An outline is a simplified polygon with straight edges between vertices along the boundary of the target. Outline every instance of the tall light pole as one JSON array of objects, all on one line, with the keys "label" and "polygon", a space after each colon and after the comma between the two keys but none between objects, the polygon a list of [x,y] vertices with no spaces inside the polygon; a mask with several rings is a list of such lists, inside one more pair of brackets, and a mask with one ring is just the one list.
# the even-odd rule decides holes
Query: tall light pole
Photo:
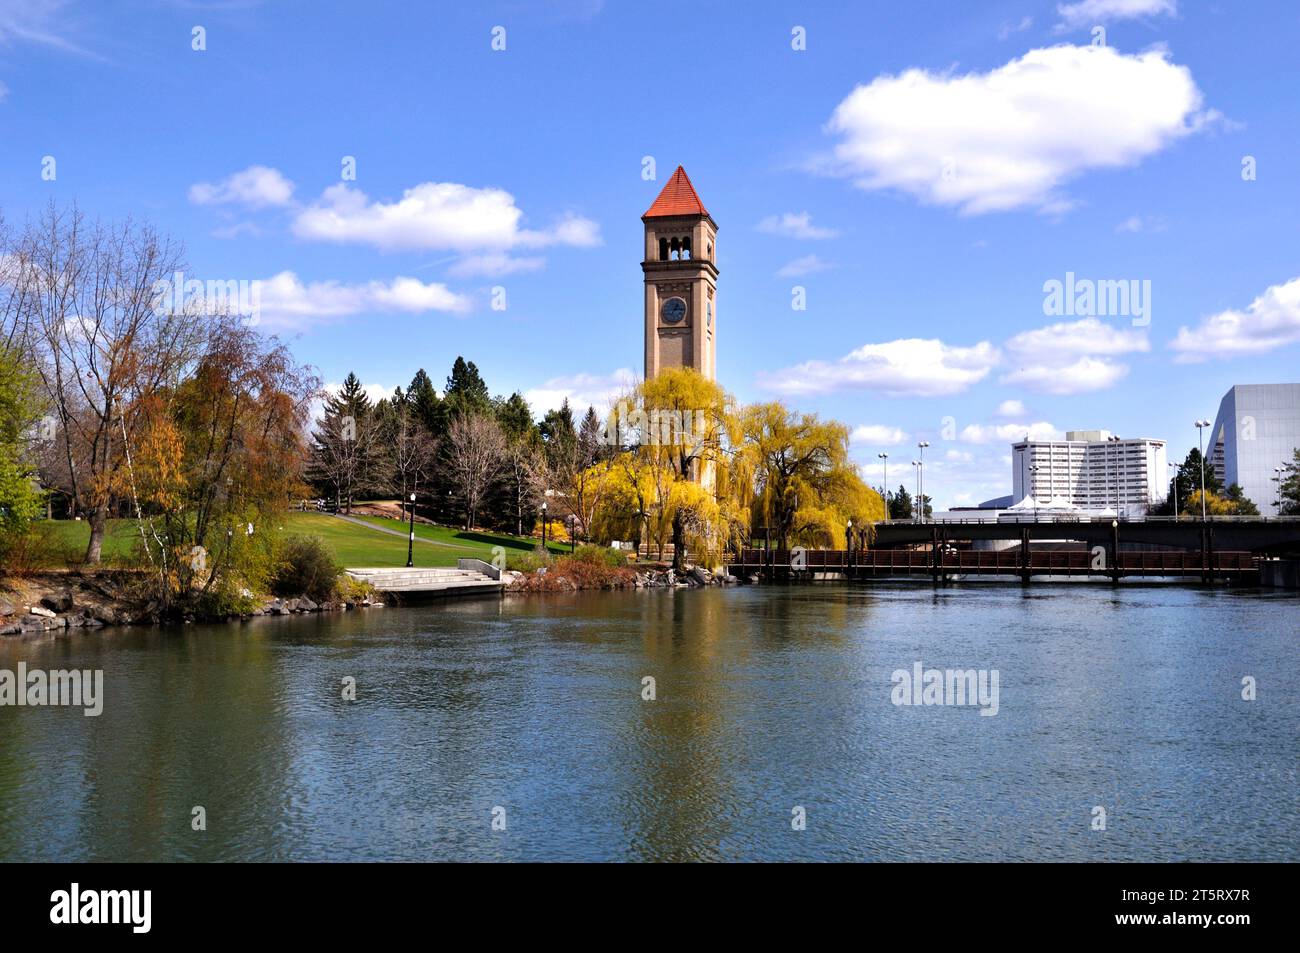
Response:
[{"label": "tall light pole", "polygon": [[1203,523],[1207,520],[1206,511],[1205,467],[1206,463],[1204,456],[1203,443],[1203,429],[1212,425],[1209,420],[1199,419],[1194,423],[1198,430],[1198,441],[1200,456],[1201,484],[1201,499],[1202,519]]},{"label": "tall light pole", "polygon": [[541,543],[544,553],[546,548],[547,515],[548,503],[544,500],[541,505],[542,525],[542,532]]},{"label": "tall light pole", "polygon": [[924,449],[931,445],[926,441],[919,441],[918,446],[920,453],[918,472],[920,480],[919,498],[920,504],[920,512],[921,522],[925,522],[925,509],[924,496],[923,473]]},{"label": "tall light pole", "polygon": [[[1031,488],[1036,489],[1036,473],[1042,468],[1036,464],[1031,464],[1028,468],[1030,475],[1030,482]],[[1038,498],[1035,494],[1034,499],[1034,519],[1037,523],[1038,516],[1037,512],[1038,506]]]},{"label": "tall light pole", "polygon": [[887,461],[889,454],[886,452],[880,452],[877,457],[882,459],[883,473],[882,479],[883,483],[882,490],[882,495],[884,499],[886,508],[886,520],[890,518],[888,499]]},{"label": "tall light pole", "polygon": [[1115,464],[1114,468],[1115,480],[1115,498],[1116,506],[1115,511],[1117,520],[1120,514],[1120,491],[1119,482],[1120,480],[1119,451],[1118,445],[1122,437],[1116,434],[1112,434],[1107,437],[1108,444],[1115,444]]},{"label": "tall light pole", "polygon": [[410,510],[410,518],[408,544],[408,559],[406,564],[407,568],[413,568],[413,544],[415,536],[414,529],[414,523],[416,495],[413,491],[409,496]]},{"label": "tall light pole", "polygon": [[914,487],[916,492],[916,506],[914,509],[913,521],[918,523],[919,519],[918,515],[920,500],[920,476],[922,463],[916,459],[911,462],[915,469]]},{"label": "tall light pole", "polygon": [[1179,512],[1177,492],[1177,480],[1181,473],[1181,468],[1178,464],[1168,463],[1168,468],[1174,471],[1174,478],[1172,482],[1174,509],[1174,515],[1176,522],[1179,518]]}]

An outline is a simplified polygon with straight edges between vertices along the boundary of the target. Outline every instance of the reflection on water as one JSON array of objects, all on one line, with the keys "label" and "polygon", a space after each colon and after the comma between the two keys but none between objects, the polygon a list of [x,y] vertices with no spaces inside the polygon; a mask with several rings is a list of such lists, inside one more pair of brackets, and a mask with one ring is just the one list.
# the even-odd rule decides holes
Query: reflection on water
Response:
[{"label": "reflection on water", "polygon": [[[34,641],[0,640],[0,668],[103,668],[107,701],[99,719],[72,709],[0,708],[0,859],[128,860],[594,859],[599,860],[785,859],[1295,859],[1300,852],[1300,797],[1296,789],[1300,603],[1294,596],[1173,587],[971,586],[938,590],[909,586],[824,586],[534,597],[253,622],[239,626],[99,631]],[[926,667],[1000,670],[1000,712],[983,718],[974,707],[894,707],[889,675],[918,661]],[[1244,674],[1259,681],[1255,703],[1240,700]],[[1107,809],[1107,831],[1089,829],[1096,804]],[[206,809],[207,831],[191,831],[193,807]],[[356,678],[358,700],[343,701],[341,681]],[[641,700],[644,676],[656,679],[657,700]],[[506,831],[491,830],[493,807],[505,808]],[[807,810],[806,831],[790,826],[795,805]]]}]

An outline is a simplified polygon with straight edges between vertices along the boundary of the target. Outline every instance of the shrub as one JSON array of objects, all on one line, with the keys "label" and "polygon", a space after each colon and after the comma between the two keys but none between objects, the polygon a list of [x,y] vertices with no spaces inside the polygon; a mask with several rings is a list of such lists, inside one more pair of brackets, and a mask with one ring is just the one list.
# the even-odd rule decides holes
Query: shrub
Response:
[{"label": "shrub", "polygon": [[628,563],[627,557],[622,551],[599,545],[582,545],[577,548],[571,558],[583,563],[611,568],[625,568]]},{"label": "shrub", "polygon": [[330,550],[320,538],[308,536],[291,536],[286,539],[282,546],[280,563],[271,581],[271,592],[280,597],[306,596],[318,602],[331,600],[337,590],[339,576],[341,569]]},{"label": "shrub", "polygon": [[532,551],[519,554],[512,553],[507,555],[507,570],[525,573],[531,573],[542,567],[550,567],[553,561],[551,554],[539,544]]}]

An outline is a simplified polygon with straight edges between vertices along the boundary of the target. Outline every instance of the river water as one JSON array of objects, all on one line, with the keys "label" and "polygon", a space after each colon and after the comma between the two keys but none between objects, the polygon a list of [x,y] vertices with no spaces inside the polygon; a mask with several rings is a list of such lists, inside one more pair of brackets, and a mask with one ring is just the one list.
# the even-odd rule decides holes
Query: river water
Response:
[{"label": "river water", "polygon": [[[939,589],[909,584],[837,585],[536,596],[253,621],[242,625],[104,630],[34,640],[0,639],[0,669],[103,669],[105,710],[98,718],[74,708],[0,708],[0,860],[1293,860],[1300,856],[1300,598],[1286,594],[1170,586],[976,584]],[[998,707],[893,704],[893,671],[926,668],[998,671]],[[1245,676],[1255,679],[1256,700],[1242,700]],[[348,678],[355,679],[356,700],[342,697]],[[199,806],[207,829],[193,830]]]}]

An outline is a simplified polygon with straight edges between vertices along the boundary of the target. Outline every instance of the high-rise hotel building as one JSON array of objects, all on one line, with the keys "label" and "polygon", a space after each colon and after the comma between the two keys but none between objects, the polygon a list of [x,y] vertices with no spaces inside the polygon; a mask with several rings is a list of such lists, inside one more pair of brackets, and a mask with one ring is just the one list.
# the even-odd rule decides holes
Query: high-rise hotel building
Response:
[{"label": "high-rise hotel building", "polygon": [[1031,495],[1039,504],[1066,503],[1090,512],[1113,511],[1124,517],[1141,517],[1151,507],[1166,500],[1169,480],[1165,441],[1147,438],[1121,439],[1104,430],[1068,431],[1064,440],[1026,440],[1012,444],[1013,488],[1012,505]]},{"label": "high-rise hotel building", "polygon": [[1206,435],[1206,457],[1225,487],[1235,483],[1241,486],[1244,495],[1255,503],[1263,516],[1277,515],[1278,481],[1278,468],[1294,464],[1294,450],[1300,447],[1300,383],[1233,386],[1223,397],[1212,429]]}]

